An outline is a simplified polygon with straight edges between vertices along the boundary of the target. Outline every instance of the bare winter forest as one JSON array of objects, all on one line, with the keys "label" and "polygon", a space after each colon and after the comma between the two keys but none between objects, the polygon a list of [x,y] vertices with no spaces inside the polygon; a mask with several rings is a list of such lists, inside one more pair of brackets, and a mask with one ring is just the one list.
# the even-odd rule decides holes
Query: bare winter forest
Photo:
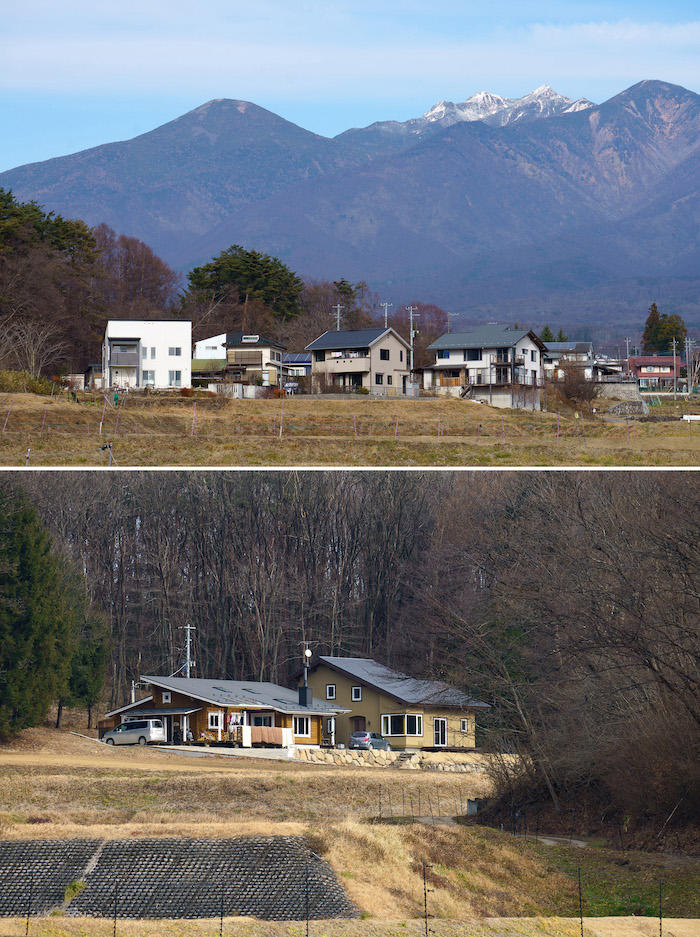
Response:
[{"label": "bare winter forest", "polygon": [[24,489],[60,549],[68,554],[84,574],[91,602],[107,618],[111,647],[105,704],[120,704],[141,673],[174,673],[182,664],[184,624],[196,625],[197,676],[288,681],[298,668],[302,640],[319,653],[370,656],[415,674],[447,679],[494,705],[479,737],[481,746],[523,754],[524,775],[501,779],[511,794],[522,784],[556,804],[573,796],[591,798],[604,814],[665,817],[673,811],[672,824],[692,817],[698,793],[699,714],[698,484],[693,474],[551,473],[186,473],[145,474],[43,473],[4,478],[4,486]]}]

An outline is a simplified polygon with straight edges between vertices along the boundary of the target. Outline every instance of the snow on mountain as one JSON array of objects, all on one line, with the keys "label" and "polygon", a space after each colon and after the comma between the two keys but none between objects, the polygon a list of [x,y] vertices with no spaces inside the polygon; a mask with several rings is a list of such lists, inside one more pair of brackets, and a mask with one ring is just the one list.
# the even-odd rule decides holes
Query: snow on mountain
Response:
[{"label": "snow on mountain", "polygon": [[550,86],[544,85],[519,98],[505,98],[489,92],[478,92],[463,102],[459,103],[440,101],[428,110],[418,121],[448,127],[459,122],[480,120],[493,126],[505,126],[512,123],[533,120],[581,110],[595,106],[592,102],[582,98],[575,101],[554,91]]}]

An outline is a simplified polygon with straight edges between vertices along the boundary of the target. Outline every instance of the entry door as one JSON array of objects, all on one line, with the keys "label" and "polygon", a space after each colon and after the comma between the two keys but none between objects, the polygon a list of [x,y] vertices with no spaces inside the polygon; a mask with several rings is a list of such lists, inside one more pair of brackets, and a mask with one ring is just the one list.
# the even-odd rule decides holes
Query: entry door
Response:
[{"label": "entry door", "polygon": [[353,731],[354,732],[366,731],[366,720],[364,716],[356,716],[351,719]]},{"label": "entry door", "polygon": [[447,743],[447,722],[446,718],[434,718],[434,747],[445,747]]}]

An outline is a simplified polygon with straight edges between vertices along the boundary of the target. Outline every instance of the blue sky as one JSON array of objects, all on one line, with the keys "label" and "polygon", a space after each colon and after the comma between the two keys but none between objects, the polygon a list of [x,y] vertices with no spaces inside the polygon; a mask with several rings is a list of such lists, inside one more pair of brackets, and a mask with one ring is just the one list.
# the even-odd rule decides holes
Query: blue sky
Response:
[{"label": "blue sky", "polygon": [[700,15],[696,2],[617,2],[498,0],[476,3],[453,0],[258,0],[242,3],[237,0],[123,0],[111,5],[89,0],[0,0],[0,121],[0,171],[147,131],[214,97],[249,99],[315,132],[330,135],[380,119],[405,119],[421,114],[439,99],[459,101],[481,89],[516,97],[546,82],[564,94],[601,101],[643,78],[660,78],[700,92]]}]

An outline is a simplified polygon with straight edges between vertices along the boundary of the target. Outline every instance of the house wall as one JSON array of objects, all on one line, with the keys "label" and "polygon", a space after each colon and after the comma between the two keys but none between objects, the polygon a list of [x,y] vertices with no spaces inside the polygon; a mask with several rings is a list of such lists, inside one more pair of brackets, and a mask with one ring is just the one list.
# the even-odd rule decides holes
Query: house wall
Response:
[{"label": "house wall", "polygon": [[[319,382],[324,379],[329,383],[336,383],[340,386],[351,387],[351,374],[361,373],[361,386],[372,393],[403,394],[403,377],[409,378],[408,362],[409,352],[401,340],[394,333],[388,333],[369,347],[368,356],[338,357],[333,351],[326,350],[324,362],[315,361],[315,353],[312,353],[312,374],[314,389],[318,390]],[[381,350],[388,351],[390,360],[381,360]],[[382,375],[382,384],[377,384],[377,375]]]},{"label": "house wall", "polygon": [[[209,728],[209,713],[220,713],[221,741],[227,738],[228,719],[230,714],[248,712],[249,721],[252,725],[252,719],[256,714],[271,714],[273,726],[281,728],[293,728],[293,715],[269,710],[256,710],[245,707],[228,706],[219,706],[201,701],[195,698],[172,691],[169,703],[163,701],[163,690],[153,686],[153,701],[148,704],[149,708],[161,708],[199,706],[201,710],[187,717],[195,741],[203,735],[213,736],[216,741],[219,732]],[[322,716],[311,714],[310,737],[302,736],[295,736],[295,743],[320,745],[322,738]],[[182,729],[182,717],[174,716],[174,727]]]},{"label": "house wall", "polygon": [[[176,320],[108,320],[103,345],[103,372],[102,385],[104,389],[113,383],[120,387],[140,388],[144,386],[143,371],[155,372],[152,386],[163,389],[174,386],[170,381],[170,371],[181,371],[180,387],[191,387],[192,333],[192,322]],[[110,384],[108,342],[109,338],[138,338],[138,364],[134,367],[114,367],[112,371]],[[181,355],[169,355],[170,347],[181,349]]]},{"label": "house wall", "polygon": [[[336,719],[336,743],[346,744],[353,729],[353,717],[363,716],[366,721],[366,729],[371,732],[382,733],[382,714],[417,714],[423,716],[423,732],[421,736],[386,736],[394,749],[417,749],[434,746],[434,718],[447,718],[447,747],[473,748],[475,744],[475,711],[403,705],[391,697],[331,669],[321,663],[309,673],[308,681],[313,690],[314,699],[327,700],[326,686],[333,683],[336,688],[335,704],[351,712],[339,714]],[[352,686],[362,686],[362,701],[352,702]],[[463,718],[468,721],[467,731],[462,733],[460,723]]]},{"label": "house wall", "polygon": [[226,339],[226,332],[197,342],[194,344],[194,353],[193,357],[199,359],[226,359],[226,349],[225,345]]}]

